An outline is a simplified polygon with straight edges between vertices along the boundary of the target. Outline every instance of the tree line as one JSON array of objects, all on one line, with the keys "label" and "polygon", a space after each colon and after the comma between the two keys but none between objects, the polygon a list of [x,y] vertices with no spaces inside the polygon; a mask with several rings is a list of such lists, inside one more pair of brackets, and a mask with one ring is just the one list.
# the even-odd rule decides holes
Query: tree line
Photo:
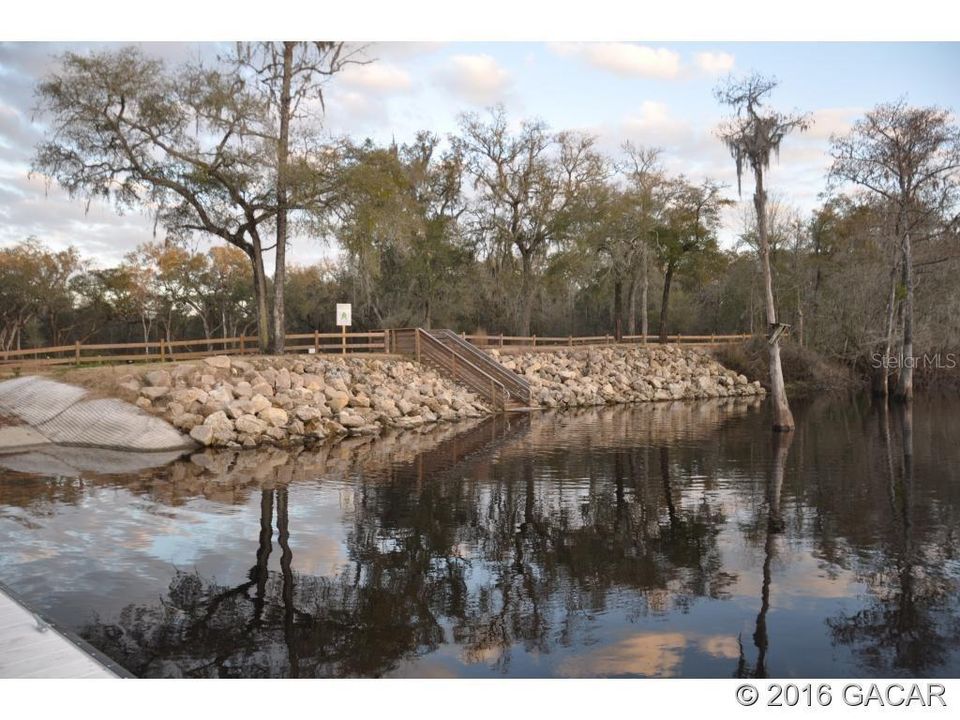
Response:
[{"label": "tree line", "polygon": [[[1,340],[8,346],[23,339],[50,341],[108,332],[206,335],[251,330],[263,351],[283,352],[283,332],[331,329],[333,302],[352,301],[357,327],[450,326],[471,331],[528,335],[754,332],[768,336],[772,369],[780,342],[797,342],[866,370],[871,359],[957,346],[957,198],[960,134],[949,110],[897,101],[878,105],[832,141],[828,188],[813,214],[798,211],[782,188],[767,188],[766,169],[789,134],[807,129],[809,116],[779,113],[768,106],[776,82],[756,75],[723,83],[716,98],[731,111],[716,138],[730,149],[739,180],[747,172],[753,181],[753,203],[745,206],[736,245],[724,248],[717,241],[725,206],[734,204],[733,190],[712,178],[669,173],[660,149],[626,143],[613,155],[601,151],[593,135],[549,128],[542,120],[510,118],[502,106],[460,116],[457,130],[444,138],[426,129],[410,139],[387,143],[323,134],[324,90],[346,66],[369,60],[338,42],[241,44],[214,62],[170,66],[134,47],[65,56],[36,89],[48,135],[35,154],[34,169],[78,197],[108,199],[121,211],[147,209],[165,232],[164,240],[145,244],[113,270],[91,270],[75,251],[54,254],[33,239],[0,255],[4,277],[46,257],[74,264],[59,300],[3,302]],[[293,241],[327,243],[331,260],[311,267],[288,266],[286,251]],[[895,373],[899,395],[912,393],[910,372]],[[213,254],[194,251],[200,238],[219,240]],[[3,283],[3,294],[32,291],[31,283]]]}]

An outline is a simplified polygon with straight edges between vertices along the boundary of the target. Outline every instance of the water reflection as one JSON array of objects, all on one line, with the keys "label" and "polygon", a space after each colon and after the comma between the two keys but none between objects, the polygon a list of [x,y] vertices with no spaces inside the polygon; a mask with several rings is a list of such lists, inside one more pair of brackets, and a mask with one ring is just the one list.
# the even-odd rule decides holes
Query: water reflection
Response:
[{"label": "water reflection", "polygon": [[12,550],[0,559],[0,577],[137,675],[226,677],[409,676],[765,676],[958,675],[960,629],[957,594],[960,571],[954,552],[960,498],[952,473],[960,457],[950,404],[918,404],[917,417],[856,402],[823,402],[798,410],[798,432],[770,437],[764,406],[742,402],[688,403],[509,416],[430,434],[406,434],[311,450],[199,454],[163,469],[113,476],[83,472],[70,479],[0,474],[0,542]]}]

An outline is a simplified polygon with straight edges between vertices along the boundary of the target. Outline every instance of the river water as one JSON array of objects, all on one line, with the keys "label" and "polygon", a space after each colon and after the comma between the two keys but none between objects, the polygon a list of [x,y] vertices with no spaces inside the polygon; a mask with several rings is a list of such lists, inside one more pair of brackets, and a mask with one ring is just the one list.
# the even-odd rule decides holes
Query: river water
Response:
[{"label": "river water", "polygon": [[910,411],[839,398],[795,406],[797,432],[774,437],[764,402],[691,402],[514,415],[423,434],[405,434],[297,452],[205,453],[152,469],[132,459],[75,450],[0,457],[0,579],[54,622],[85,639],[136,675],[155,677],[505,677],[844,677],[960,677],[960,401],[920,399]]}]

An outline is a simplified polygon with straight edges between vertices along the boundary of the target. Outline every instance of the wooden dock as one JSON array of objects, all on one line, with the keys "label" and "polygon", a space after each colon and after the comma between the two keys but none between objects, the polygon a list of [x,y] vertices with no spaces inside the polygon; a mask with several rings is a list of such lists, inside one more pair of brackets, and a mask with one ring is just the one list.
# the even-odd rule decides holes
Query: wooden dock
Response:
[{"label": "wooden dock", "polygon": [[43,620],[13,596],[9,590],[0,585],[0,678],[117,678],[127,674],[122,670],[81,641],[72,639]]}]

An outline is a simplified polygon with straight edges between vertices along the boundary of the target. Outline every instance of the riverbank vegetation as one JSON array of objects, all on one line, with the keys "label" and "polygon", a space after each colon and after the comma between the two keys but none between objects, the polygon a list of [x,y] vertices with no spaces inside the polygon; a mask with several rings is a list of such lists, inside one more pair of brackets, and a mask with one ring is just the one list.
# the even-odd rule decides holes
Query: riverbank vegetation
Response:
[{"label": "riverbank vegetation", "polygon": [[[509,117],[502,107],[461,115],[458,130],[443,137],[429,130],[385,144],[358,137],[329,137],[322,132],[323,89],[345,65],[372,60],[337,43],[281,43],[245,46],[214,64],[172,67],[133,48],[66,55],[37,89],[42,118],[50,132],[35,156],[35,170],[82,198],[109,198],[122,210],[150,211],[162,235],[109,268],[74,249],[53,250],[36,237],[0,251],[0,349],[85,341],[120,342],[245,334],[258,337],[262,350],[277,349],[278,332],[332,331],[334,302],[353,302],[354,330],[420,325],[479,332],[543,335],[769,333],[770,322],[785,326],[780,340],[786,355],[823,358],[874,376],[881,389],[890,374],[875,359],[900,353],[948,352],[960,346],[960,298],[954,278],[960,266],[957,201],[960,133],[950,112],[893,101],[865,113],[846,135],[833,137],[829,190],[811,213],[798,210],[785,187],[758,191],[763,203],[746,203],[734,242],[721,245],[717,233],[737,194],[714,178],[670,174],[661,149],[626,144],[616,153],[603,153],[591,135],[547,126],[539,119]],[[326,260],[309,267],[286,262],[289,243],[320,243],[329,249]],[[784,135],[777,130],[757,163],[741,151],[737,167],[762,170]],[[900,373],[901,395],[908,395],[911,380]]]}]

